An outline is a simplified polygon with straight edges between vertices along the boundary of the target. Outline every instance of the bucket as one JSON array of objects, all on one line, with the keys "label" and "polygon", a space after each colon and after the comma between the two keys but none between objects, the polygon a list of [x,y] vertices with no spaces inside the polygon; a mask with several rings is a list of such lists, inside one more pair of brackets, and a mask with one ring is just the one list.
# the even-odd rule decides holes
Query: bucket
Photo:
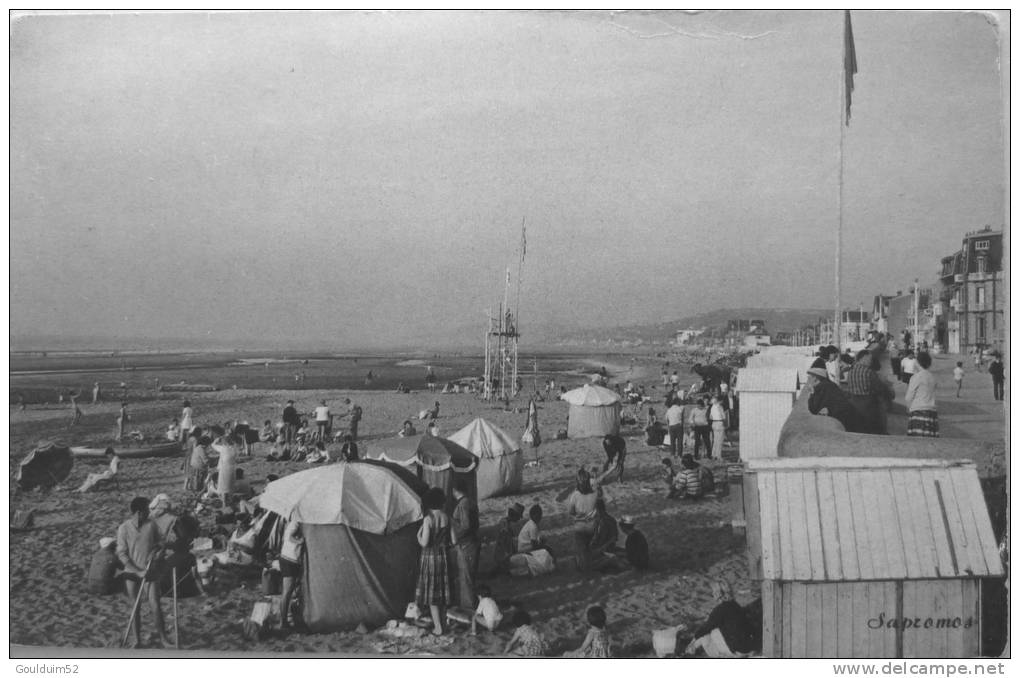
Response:
[{"label": "bucket", "polygon": [[265,568],[262,574],[262,593],[267,596],[281,594],[281,573],[277,570]]},{"label": "bucket", "polygon": [[652,645],[657,657],[662,658],[667,656],[676,654],[677,644],[677,634],[681,631],[687,629],[683,624],[675,626],[652,631]]}]

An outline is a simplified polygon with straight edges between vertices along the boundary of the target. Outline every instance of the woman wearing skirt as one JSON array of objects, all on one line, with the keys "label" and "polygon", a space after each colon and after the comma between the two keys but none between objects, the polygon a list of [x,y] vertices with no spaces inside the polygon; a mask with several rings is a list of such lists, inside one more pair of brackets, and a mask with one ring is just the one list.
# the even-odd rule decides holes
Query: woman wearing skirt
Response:
[{"label": "woman wearing skirt", "polygon": [[449,519],[443,510],[445,503],[445,492],[439,488],[432,488],[426,493],[424,502],[427,512],[418,533],[418,541],[422,548],[419,564],[419,572],[415,598],[419,609],[429,608],[434,625],[432,634],[443,635],[443,616],[451,595],[447,554],[448,547],[454,543]]},{"label": "woman wearing skirt", "polygon": [[909,410],[907,436],[939,437],[939,430],[935,396],[936,384],[935,378],[929,370],[931,363],[930,353],[919,353],[916,358],[917,368],[910,380],[905,396],[905,400]]}]

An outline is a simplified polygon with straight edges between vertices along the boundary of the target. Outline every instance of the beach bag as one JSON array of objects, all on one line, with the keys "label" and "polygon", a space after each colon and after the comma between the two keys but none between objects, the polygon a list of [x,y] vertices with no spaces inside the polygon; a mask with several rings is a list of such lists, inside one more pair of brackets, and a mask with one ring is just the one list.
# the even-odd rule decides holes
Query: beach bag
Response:
[{"label": "beach bag", "polygon": [[527,564],[532,576],[539,576],[551,573],[555,571],[555,562],[549,551],[545,549],[540,549],[527,554]]},{"label": "beach bag", "polygon": [[266,636],[268,629],[268,622],[272,613],[272,604],[267,601],[258,601],[254,605],[251,615],[244,622],[242,632],[245,639],[252,641],[257,641],[262,639]]},{"label": "beach bag", "polygon": [[658,658],[663,658],[671,655],[675,655],[678,641],[678,634],[686,629],[685,625],[680,625],[652,631],[652,642],[653,648]]}]

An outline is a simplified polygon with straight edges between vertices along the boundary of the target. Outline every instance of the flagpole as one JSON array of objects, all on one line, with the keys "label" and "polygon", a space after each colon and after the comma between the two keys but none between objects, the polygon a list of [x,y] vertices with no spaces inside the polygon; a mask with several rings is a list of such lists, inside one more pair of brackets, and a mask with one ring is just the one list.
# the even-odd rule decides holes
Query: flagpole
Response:
[{"label": "flagpole", "polygon": [[833,334],[834,344],[837,348],[842,349],[841,338],[841,259],[843,216],[844,146],[845,140],[847,81],[846,82],[847,66],[846,31],[847,30],[848,12],[844,12],[843,30],[844,36],[842,55],[842,66],[840,70],[840,113],[839,128],[840,132],[839,149],[838,192],[838,218],[835,253],[835,302]]}]

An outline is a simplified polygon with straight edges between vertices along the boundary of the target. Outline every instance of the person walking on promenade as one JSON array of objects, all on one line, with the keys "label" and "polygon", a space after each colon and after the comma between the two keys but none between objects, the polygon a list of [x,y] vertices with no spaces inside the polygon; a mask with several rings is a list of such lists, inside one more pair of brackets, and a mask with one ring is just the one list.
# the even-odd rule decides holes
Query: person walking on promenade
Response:
[{"label": "person walking on promenade", "polygon": [[939,433],[935,394],[937,384],[934,376],[928,369],[931,365],[931,358],[929,353],[919,353],[917,357],[918,368],[911,379],[905,395],[905,401],[908,407],[909,415],[907,436],[938,437]]},{"label": "person walking on promenade", "polygon": [[953,371],[953,376],[956,387],[956,397],[960,399],[962,389],[963,379],[965,375],[962,361],[957,361],[956,366]]},{"label": "person walking on promenade", "polygon": [[992,378],[993,386],[993,395],[996,400],[1004,400],[1004,365],[1001,359],[1001,355],[997,352],[994,352],[992,361],[988,367],[988,371]]}]

